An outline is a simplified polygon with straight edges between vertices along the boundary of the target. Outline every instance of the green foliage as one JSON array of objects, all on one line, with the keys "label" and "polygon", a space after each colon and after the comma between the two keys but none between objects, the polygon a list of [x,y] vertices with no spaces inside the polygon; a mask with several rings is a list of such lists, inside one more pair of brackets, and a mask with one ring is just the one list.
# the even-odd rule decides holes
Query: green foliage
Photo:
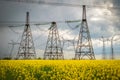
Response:
[{"label": "green foliage", "polygon": [[4,57],[3,60],[11,60],[11,58],[9,57]]},{"label": "green foliage", "polygon": [[41,60],[43,59],[40,57],[36,59]]}]

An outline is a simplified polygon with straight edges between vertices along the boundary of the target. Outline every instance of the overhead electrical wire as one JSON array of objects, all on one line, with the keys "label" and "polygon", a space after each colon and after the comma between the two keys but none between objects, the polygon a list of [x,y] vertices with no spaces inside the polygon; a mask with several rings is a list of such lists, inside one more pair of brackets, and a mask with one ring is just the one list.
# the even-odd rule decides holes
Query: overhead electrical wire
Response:
[{"label": "overhead electrical wire", "polygon": [[[38,25],[44,25],[51,24],[51,22],[46,22],[46,24],[37,24],[36,26],[41,32],[45,32],[49,30],[40,29],[42,28],[38,27]],[[58,23],[63,23],[63,22],[68,24],[69,23],[80,22],[80,20],[75,20],[73,21],[55,21]],[[68,31],[59,35],[61,36],[59,37],[63,37],[64,34],[72,32],[73,31]],[[78,28],[80,24],[79,24],[74,28],[71,29],[74,30]],[[38,39],[40,39],[38,38],[42,36],[41,35],[37,37],[34,41],[36,41]],[[69,28],[71,28],[70,26]]]},{"label": "overhead electrical wire", "polygon": [[[63,42],[62,46],[63,45],[64,47],[64,42],[65,38],[64,40],[63,35],[67,33],[67,34],[73,31],[68,31],[66,32],[65,32],[61,34],[60,33],[60,37],[63,39],[61,39]],[[76,36],[72,39],[74,42],[74,47],[75,45],[76,40],[75,40],[77,36]],[[74,28],[73,30],[74,30],[78,28]]]},{"label": "overhead electrical wire", "polygon": [[[41,4],[55,6],[62,6],[75,7],[82,7],[84,5],[70,3],[63,3],[53,2],[49,2],[37,0],[38,1],[32,0],[0,0],[2,1],[15,2],[27,3],[36,4]],[[105,7],[109,8],[110,10],[110,8],[113,9],[111,8],[116,9],[120,9],[120,6],[110,6],[108,5],[106,6],[106,3],[103,3],[103,5],[91,4],[93,5],[85,5],[89,8],[96,8],[94,7],[101,8],[107,8]],[[120,1],[116,2],[116,3],[120,3],[118,2]]]},{"label": "overhead electrical wire", "polygon": [[16,34],[20,34],[21,33],[17,32],[13,29],[11,28],[13,27],[9,27],[10,30]]},{"label": "overhead electrical wire", "polygon": [[[53,23],[51,22],[40,22],[42,23],[34,24],[32,25],[36,25],[36,26],[40,31],[45,32],[49,30],[40,29],[42,28],[38,27],[40,25],[47,25]],[[70,20],[66,21],[55,21],[58,23],[68,23],[66,24],[70,23],[79,22],[82,20]],[[25,26],[25,24],[21,24],[23,25],[12,26],[8,26],[14,33],[19,34],[21,34],[12,29],[12,27],[16,27]],[[66,32],[61,34],[60,36],[67,33],[71,32],[72,31],[68,31]],[[38,39],[40,39],[38,38],[42,36],[41,35],[37,37],[34,41],[36,41]],[[76,26],[74,29],[71,30],[73,30],[77,28]],[[19,40],[18,38],[17,42]],[[19,23],[18,21],[17,23]],[[11,20],[11,22],[12,22],[12,21]],[[20,23],[21,23],[21,22],[20,21]]]},{"label": "overhead electrical wire", "polygon": [[[77,20],[72,20],[60,21],[54,21],[57,23],[69,23],[76,22],[80,22],[82,20],[79,19]],[[34,25],[47,25],[53,23],[51,22],[55,22],[53,21],[49,22],[41,22]]]},{"label": "overhead electrical wire", "polygon": [[75,4],[62,3],[50,2],[42,1],[38,0],[40,1],[31,0],[33,1],[29,0],[30,1],[26,0],[0,0],[2,1],[15,2],[19,2],[26,3],[39,4],[50,5],[54,6],[52,5],[57,6],[65,6],[76,7],[81,6],[83,5]]},{"label": "overhead electrical wire", "polygon": [[[60,35],[60,36],[66,34],[67,32],[67,34],[73,31],[68,31],[66,32],[65,32],[61,34]],[[75,29],[71,29],[74,30],[78,28],[73,28]]]},{"label": "overhead electrical wire", "polygon": [[49,30],[41,29],[40,27],[36,26],[37,29],[38,27],[39,31],[46,32]]},{"label": "overhead electrical wire", "polygon": [[[79,27],[81,23],[77,25],[73,28],[69,25],[69,23],[81,22],[81,20],[76,20],[72,21],[65,21],[66,24],[67,22],[67,26],[71,29],[74,30],[78,28]],[[68,31],[62,34],[60,35],[64,35],[63,34],[71,32],[72,31]]]},{"label": "overhead electrical wire", "polygon": [[68,27],[72,29],[77,28],[81,25],[81,23],[77,25],[73,28],[69,23],[67,23]]},{"label": "overhead electrical wire", "polygon": [[[33,40],[36,41],[43,35],[45,34],[43,33],[42,33]],[[39,33],[37,30],[36,31]],[[45,30],[44,32],[46,32]],[[40,31],[41,31],[41,30],[40,29]],[[48,33],[48,30],[47,31]]]},{"label": "overhead electrical wire", "polygon": [[[11,24],[15,23],[16,25],[9,26],[7,27],[16,27],[25,26],[26,23],[25,22],[17,21],[18,22],[14,21],[0,21],[0,25],[2,23],[6,24],[7,23],[13,23]],[[52,23],[52,21],[50,22],[30,22],[30,25],[37,25],[35,26],[44,25],[48,25]],[[54,21],[57,23],[69,23],[76,22],[80,22],[82,20],[78,19],[80,20],[74,20],[62,21]],[[19,25],[17,25],[18,24],[19,22]]]}]

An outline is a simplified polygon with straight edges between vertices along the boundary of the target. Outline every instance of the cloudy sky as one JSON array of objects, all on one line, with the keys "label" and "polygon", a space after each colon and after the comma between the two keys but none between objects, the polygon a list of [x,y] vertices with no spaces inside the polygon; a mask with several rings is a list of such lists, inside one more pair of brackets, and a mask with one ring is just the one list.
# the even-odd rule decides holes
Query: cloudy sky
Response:
[{"label": "cloudy sky", "polygon": [[[14,0],[8,1],[1,0],[0,3],[0,51],[0,58],[7,57],[11,54],[12,45],[7,43],[11,43],[12,41],[16,42],[20,42],[21,40],[21,36],[24,29],[24,25],[26,16],[26,12],[29,11],[30,13],[30,21],[35,46],[37,55],[37,57],[43,57],[43,54],[45,49],[48,33],[48,29],[50,26],[50,24],[36,26],[32,24],[37,23],[48,22],[57,21],[55,22],[70,20],[81,20],[82,18],[82,7],[80,6],[63,6],[49,5],[36,3],[20,2],[14,2]],[[45,3],[65,3],[79,5],[84,5],[82,4],[88,5],[87,8],[87,16],[88,24],[90,32],[94,50],[96,59],[101,59],[102,57],[102,48],[103,50],[102,40],[101,36],[102,36],[106,39],[107,39],[111,40],[112,36],[116,35],[113,39],[117,41],[113,41],[114,51],[115,57],[116,59],[120,59],[120,33],[120,1],[118,0],[70,0],[32,0],[35,1],[42,1]],[[76,22],[74,23],[69,23],[69,25],[66,23],[57,23],[57,25],[61,39],[62,37],[66,40],[72,40],[75,39],[76,41],[79,33],[80,27],[73,29],[75,26],[80,24],[80,22]],[[73,44],[69,42],[66,42],[64,46],[64,56],[66,59],[70,59],[74,57],[75,54]],[[111,50],[111,48],[110,41],[105,41],[105,52],[107,56],[108,60],[110,58]],[[15,58],[16,54],[17,54],[19,45],[15,45],[13,50],[12,53],[12,57]],[[15,27],[8,27],[10,26],[17,26]],[[25,0],[28,1],[33,1],[31,0]],[[17,0],[20,1],[24,1],[22,0]]]}]

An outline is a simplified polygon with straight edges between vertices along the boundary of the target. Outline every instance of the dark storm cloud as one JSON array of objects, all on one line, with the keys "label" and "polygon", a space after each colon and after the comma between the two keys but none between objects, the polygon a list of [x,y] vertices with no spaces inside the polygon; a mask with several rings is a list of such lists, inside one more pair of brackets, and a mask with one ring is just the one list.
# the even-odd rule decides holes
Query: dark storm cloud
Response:
[{"label": "dark storm cloud", "polygon": [[120,30],[120,0],[111,0],[111,2],[113,5],[113,9],[109,9],[112,11],[113,15],[114,17],[115,15],[116,20],[114,21],[113,22],[115,26],[114,27],[119,30]]}]

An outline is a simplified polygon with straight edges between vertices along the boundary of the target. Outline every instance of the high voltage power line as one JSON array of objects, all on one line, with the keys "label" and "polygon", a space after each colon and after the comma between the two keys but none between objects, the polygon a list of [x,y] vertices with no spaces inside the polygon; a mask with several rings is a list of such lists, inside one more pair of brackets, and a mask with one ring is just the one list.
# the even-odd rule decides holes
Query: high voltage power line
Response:
[{"label": "high voltage power line", "polygon": [[[82,3],[82,5],[77,3],[77,4],[70,3],[66,3],[52,2],[47,2],[49,1],[45,2],[47,1],[35,0],[2,0],[0,1],[14,2],[26,3],[35,4],[39,4],[48,5],[57,6],[61,6],[74,7],[82,7],[83,4],[85,5],[85,4],[86,3]],[[93,2],[93,4],[86,5],[89,9],[90,8],[96,8],[94,7],[103,8],[116,9],[120,9],[120,6],[112,6],[106,3],[110,0],[106,1],[108,0],[103,0],[103,4],[102,5],[98,5]],[[116,2],[116,4],[120,3],[119,0],[116,0],[115,4]],[[85,1],[84,0],[84,2],[85,2]],[[86,2],[87,2],[87,1],[86,0]]]},{"label": "high voltage power line", "polygon": [[[69,20],[67,21],[56,21],[56,23],[67,23],[68,27],[73,30],[79,27],[80,25],[81,24],[76,25],[73,29],[69,24],[70,23],[80,22],[82,20]],[[36,24],[31,24],[34,25],[41,31],[46,32],[47,30],[42,29],[39,27],[37,26],[44,25],[50,25],[52,23],[50,22],[40,22]],[[12,27],[17,27],[24,26],[24,24],[20,25],[10,26],[8,26],[14,33],[18,34],[20,33],[16,32],[13,28],[12,30]]]},{"label": "high voltage power line", "polygon": [[[80,27],[80,24],[76,25],[73,29],[72,26],[71,27],[69,23],[81,22],[80,21],[82,20],[77,20],[71,21],[73,20],[69,20],[67,21],[55,21],[58,23],[65,23],[69,24],[68,27],[69,28],[72,30],[66,32],[60,33],[60,37],[63,37],[64,34],[72,32],[72,31],[78,29],[76,28]],[[52,22],[41,22],[38,24],[33,24],[31,25],[35,25],[36,29],[37,27],[40,32],[48,32],[48,30],[43,29],[40,27],[38,26],[43,25],[48,25]],[[16,34],[21,34],[12,28],[16,27],[19,27],[24,25],[19,25],[17,26],[9,26],[10,30],[14,32]],[[40,34],[39,36],[34,39],[33,41],[34,41],[38,40],[41,36]],[[37,30],[37,32],[38,32],[38,31]],[[44,33],[42,33],[42,34],[43,34]],[[17,42],[18,42],[18,41],[17,40]]]}]

